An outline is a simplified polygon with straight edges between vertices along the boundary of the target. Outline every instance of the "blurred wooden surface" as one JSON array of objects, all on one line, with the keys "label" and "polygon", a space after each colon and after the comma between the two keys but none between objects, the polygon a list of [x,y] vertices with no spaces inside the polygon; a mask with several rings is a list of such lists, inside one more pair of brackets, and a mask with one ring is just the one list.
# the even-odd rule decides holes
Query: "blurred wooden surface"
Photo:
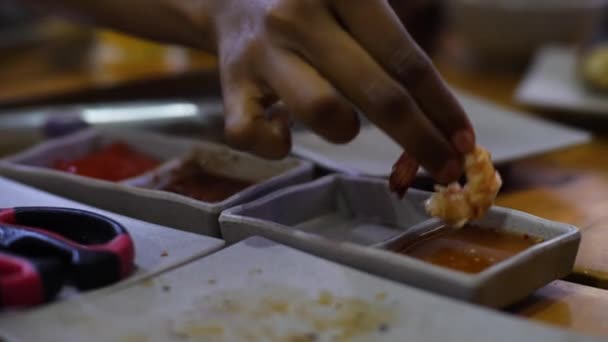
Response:
[{"label": "blurred wooden surface", "polygon": [[[596,286],[608,288],[608,140],[598,131],[592,142],[512,163],[509,174],[505,175],[505,185],[497,200],[498,205],[525,211],[544,218],[572,224],[581,229],[583,238],[576,263],[574,279]],[[471,71],[465,72],[456,70],[448,64],[439,63],[440,69],[448,81],[455,86],[512,108],[524,109],[512,101],[512,95],[518,83],[519,75],[510,74],[490,75],[485,76]]]},{"label": "blurred wooden surface", "polygon": [[53,41],[11,51],[2,51],[0,58],[0,108],[11,108],[44,104],[67,103],[77,101],[88,101],[121,100],[136,97],[151,98],[165,96],[181,96],[195,88],[196,74],[215,70],[215,58],[204,53],[179,47],[160,45],[104,31],[82,32],[67,33]]},{"label": "blurred wooden surface", "polygon": [[[573,274],[564,281],[557,281],[538,291],[529,298],[508,310],[514,313],[532,320],[594,334],[608,335],[608,323],[606,314],[608,307],[608,243],[608,138],[599,130],[592,142],[512,163],[507,174],[503,175],[505,184],[497,200],[498,205],[520,210],[545,218],[575,225],[581,230],[582,239]],[[447,62],[437,61],[438,66],[446,79],[454,86],[511,108],[532,111],[514,103],[512,96],[522,75],[517,73],[494,73],[462,70]],[[577,122],[585,126],[586,122]],[[593,288],[581,284],[598,287]]]},{"label": "blurred wooden surface", "polygon": [[604,336],[608,336],[608,322],[605,317],[608,309],[608,298],[605,290],[595,288],[564,281],[556,281],[541,289],[525,300],[511,309],[516,315],[544,324],[574,329],[589,334]]},{"label": "blurred wooden surface", "polygon": [[[582,230],[583,240],[576,263],[575,274],[564,281],[556,281],[507,311],[528,319],[584,332],[608,336],[608,291],[601,288],[608,289],[608,141],[600,131],[591,143],[515,162],[505,176],[505,186],[497,201],[499,205],[518,209],[545,218],[573,224]],[[168,47],[147,43],[105,32],[95,32],[85,52],[73,62],[52,64],[63,57],[49,58],[49,52],[44,50],[22,51],[2,56],[0,62],[0,108],[11,108],[30,105],[89,101],[180,96],[197,96],[199,74],[214,71],[216,59],[205,54],[175,47]],[[520,78],[521,73],[497,73],[463,70],[438,58],[437,63],[441,72],[452,85],[512,108],[523,109],[512,101],[512,94]],[[575,282],[591,285],[597,288],[580,285]]]}]

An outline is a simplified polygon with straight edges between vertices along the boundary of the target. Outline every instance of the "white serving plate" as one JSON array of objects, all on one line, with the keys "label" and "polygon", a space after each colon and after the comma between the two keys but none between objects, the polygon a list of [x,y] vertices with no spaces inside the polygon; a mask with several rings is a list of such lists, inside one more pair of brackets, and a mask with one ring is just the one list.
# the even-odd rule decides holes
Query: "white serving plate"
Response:
[{"label": "white serving plate", "polygon": [[287,188],[259,199],[230,209],[222,213],[220,220],[223,238],[230,244],[252,236],[262,236],[318,256],[396,281],[447,296],[492,307],[504,307],[524,298],[537,289],[570,273],[574,263],[580,241],[580,234],[575,227],[546,220],[516,211],[503,208],[492,208],[484,218],[476,223],[484,226],[542,237],[544,241],[523,251],[476,274],[469,274],[441,267],[384,249],[400,244],[398,240],[409,239],[414,232],[425,232],[436,228],[441,224],[436,220],[427,218],[423,208],[423,201],[428,197],[428,193],[411,189],[402,201],[389,192],[387,182],[379,179],[342,175],[331,175],[316,181]]},{"label": "white serving plate", "polygon": [[[0,162],[0,174],[31,186],[81,202],[132,217],[182,230],[218,237],[219,233],[218,217],[222,210],[240,203],[248,201],[282,187],[311,180],[313,167],[309,162],[291,158],[280,161],[269,161],[230,149],[225,146],[212,143],[172,137],[160,134],[128,130],[104,129],[89,129],[75,134],[45,142],[19,154],[8,158]],[[59,158],[73,158],[82,156],[95,148],[120,139],[137,150],[166,162],[154,170],[134,178],[117,183],[89,178],[54,170],[48,168],[51,163]],[[173,193],[151,189],[154,180],[170,173],[175,163],[189,154],[195,148],[208,156],[208,169],[222,175],[242,179],[255,181],[255,184],[220,202],[210,203],[200,201]]]},{"label": "white serving plate", "polygon": [[[495,163],[499,164],[589,141],[591,137],[588,133],[531,117],[531,116],[505,109],[475,97],[459,92],[455,92],[471,120],[477,135],[477,141],[491,153]],[[295,155],[308,159],[325,168],[342,173],[382,177],[388,177],[394,164],[404,150],[376,127],[371,125],[363,125],[359,136],[347,145],[334,145],[308,131],[300,131],[293,134],[293,151]]]},{"label": "white serving plate", "polygon": [[253,237],[212,255],[182,267],[103,298],[86,298],[26,314],[9,317],[0,321],[0,333],[9,341],[205,341],[213,342],[226,341],[413,341],[422,342],[551,341],[600,341],[596,338],[532,323],[504,314],[439,297],[321,259],[259,237]]},{"label": "white serving plate", "polygon": [[540,50],[524,79],[519,86],[515,96],[517,101],[526,105],[542,108],[564,110],[574,114],[583,114],[601,117],[608,116],[608,96],[588,91],[577,74],[577,55],[575,50],[571,48],[555,46],[550,46]]},{"label": "white serving plate", "polygon": [[[144,222],[78,203],[37,190],[0,177],[0,208],[7,208],[21,206],[42,206],[63,207],[89,210],[109,217],[121,223],[129,232],[134,242],[136,271],[132,276],[121,282],[98,290],[87,292],[89,294],[111,292],[124,287],[134,281],[157,274],[213,252],[220,249],[225,244],[222,240],[193,234]],[[76,293],[67,288],[59,297],[66,298],[76,296]],[[0,313],[0,322],[4,314]]]}]

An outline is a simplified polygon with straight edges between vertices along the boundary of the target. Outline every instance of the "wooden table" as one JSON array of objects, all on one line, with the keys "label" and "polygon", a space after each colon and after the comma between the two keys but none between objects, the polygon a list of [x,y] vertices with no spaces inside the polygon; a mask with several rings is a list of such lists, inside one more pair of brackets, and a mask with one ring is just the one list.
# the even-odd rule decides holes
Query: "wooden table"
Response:
[{"label": "wooden table", "polygon": [[[549,219],[573,224],[581,229],[583,238],[573,275],[566,280],[555,281],[506,311],[532,320],[594,334],[608,335],[608,275],[608,139],[599,134],[591,143],[515,162],[505,177],[505,186],[497,201],[499,205],[521,210]],[[106,33],[96,35],[103,46],[125,49],[124,61],[107,62],[103,67],[80,68],[62,72],[51,72],[43,68],[33,75],[0,85],[0,106],[22,105],[42,102],[47,103],[62,97],[63,101],[78,101],[88,97],[95,99],[103,98],[104,90],[113,89],[124,96],[124,88],[134,84],[140,85],[134,93],[157,94],[160,87],[168,88],[167,84],[184,84],[183,79],[196,82],[192,75],[215,67],[214,59],[204,54],[155,46]],[[492,74],[487,72],[464,71],[438,60],[440,71],[452,85],[509,107],[521,109],[511,98],[521,75],[517,73]],[[31,55],[17,64],[28,71],[39,62],[39,56]],[[8,70],[0,65],[0,77],[13,74],[16,69]],[[156,58],[142,58],[141,49],[148,49]],[[167,62],[167,55],[172,53],[178,56],[172,64]],[[184,89],[196,89],[196,83]]]},{"label": "wooden table", "polygon": [[0,56],[0,98],[0,109],[28,106],[71,103],[76,102],[115,101],[138,99],[152,99],[200,94],[202,90],[198,75],[215,69],[216,58],[205,53],[174,46],[168,46],[140,40],[105,31],[81,32],[72,33],[70,30],[66,35],[44,44],[35,45],[13,51],[1,51]]},{"label": "wooden table", "polygon": [[[540,290],[530,297],[506,311],[534,320],[580,331],[608,336],[608,258],[608,139],[601,134],[596,134],[593,140],[589,143],[514,162],[505,176],[505,185],[497,199],[498,205],[524,211],[548,219],[576,225],[582,231],[582,240],[573,275],[564,280],[556,281]],[[514,103],[512,95],[521,77],[519,73],[493,73],[459,69],[447,62],[438,61],[438,65],[445,78],[454,86],[494,101],[507,107],[535,112]]]}]

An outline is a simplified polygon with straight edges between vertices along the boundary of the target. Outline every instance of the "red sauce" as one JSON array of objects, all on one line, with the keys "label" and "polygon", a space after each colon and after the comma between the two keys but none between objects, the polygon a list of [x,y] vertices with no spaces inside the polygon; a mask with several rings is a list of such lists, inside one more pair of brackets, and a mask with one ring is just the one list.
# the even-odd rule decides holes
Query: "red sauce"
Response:
[{"label": "red sauce", "polygon": [[417,241],[399,252],[427,262],[448,268],[468,273],[478,273],[493,265],[510,257],[542,241],[541,238],[494,229],[471,225],[467,225],[461,229],[440,233],[435,236]]},{"label": "red sauce", "polygon": [[162,189],[166,191],[176,193],[205,202],[220,202],[252,185],[253,183],[246,181],[213,174],[205,170],[193,159],[184,163],[181,168],[175,171],[169,184]]},{"label": "red sauce", "polygon": [[134,177],[151,170],[158,166],[160,162],[153,158],[144,154],[135,151],[126,144],[121,142],[116,142],[78,159],[66,161],[67,160],[56,160],[52,166],[55,169],[87,177],[111,181],[119,181]]}]

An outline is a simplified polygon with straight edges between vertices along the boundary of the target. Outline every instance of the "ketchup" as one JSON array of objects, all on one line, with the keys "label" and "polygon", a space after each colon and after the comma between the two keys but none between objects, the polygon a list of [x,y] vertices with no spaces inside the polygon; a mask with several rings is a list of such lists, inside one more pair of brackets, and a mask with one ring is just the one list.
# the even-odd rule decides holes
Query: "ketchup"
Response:
[{"label": "ketchup", "polygon": [[151,157],[133,150],[126,144],[122,142],[116,142],[102,148],[81,158],[69,161],[63,160],[58,160],[54,162],[52,166],[54,169],[92,178],[110,181],[121,181],[141,174],[156,168],[161,162]]}]

